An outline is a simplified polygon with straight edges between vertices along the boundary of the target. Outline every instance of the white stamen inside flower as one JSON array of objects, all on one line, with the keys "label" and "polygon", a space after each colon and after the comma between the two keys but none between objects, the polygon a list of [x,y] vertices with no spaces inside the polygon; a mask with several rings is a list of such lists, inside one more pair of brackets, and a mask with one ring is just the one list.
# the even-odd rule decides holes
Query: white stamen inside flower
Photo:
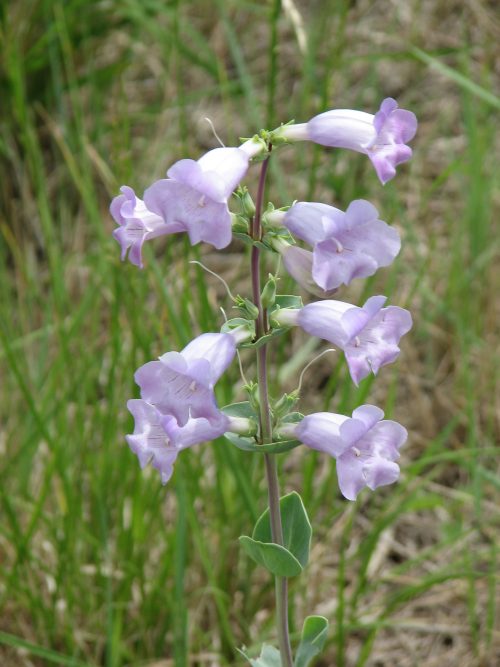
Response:
[{"label": "white stamen inside flower", "polygon": [[356,457],[360,457],[361,456],[361,452],[358,448],[353,446],[352,449]]},{"label": "white stamen inside flower", "polygon": [[197,386],[196,381],[193,380],[189,386],[190,391],[193,392],[196,390]]},{"label": "white stamen inside flower", "polygon": [[339,253],[343,252],[344,248],[343,246],[337,238],[333,237],[331,237],[331,240],[336,244],[337,248],[336,252]]},{"label": "white stamen inside flower", "polygon": [[361,345],[361,341],[359,337],[360,336],[355,336],[354,341],[354,343],[355,347],[359,347]]},{"label": "white stamen inside flower", "polygon": [[204,195],[202,195],[199,200],[198,202],[198,206],[202,208],[205,206],[206,198],[206,196]]}]

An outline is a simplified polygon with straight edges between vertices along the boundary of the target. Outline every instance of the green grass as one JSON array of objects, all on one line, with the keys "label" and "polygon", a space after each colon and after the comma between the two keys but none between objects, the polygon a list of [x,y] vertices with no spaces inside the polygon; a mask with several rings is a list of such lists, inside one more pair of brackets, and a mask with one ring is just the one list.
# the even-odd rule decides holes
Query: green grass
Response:
[{"label": "green grass", "polygon": [[[300,579],[291,581],[293,635],[296,640],[305,614],[325,613],[332,628],[322,665],[355,666],[382,664],[386,654],[402,664],[425,664],[432,654],[452,657],[455,665],[494,664],[498,654],[498,553],[500,470],[497,457],[499,364],[497,327],[499,299],[498,173],[498,91],[494,87],[495,31],[475,14],[459,19],[442,8],[409,16],[353,8],[346,2],[315,3],[296,22],[277,2],[204,2],[19,0],[1,9],[0,350],[0,652],[1,665],[146,665],[163,658],[176,667],[240,664],[234,647],[275,641],[272,582],[238,550],[237,535],[248,534],[266,502],[262,462],[222,441],[183,453],[170,484],[164,489],[153,470],[141,472],[123,437],[133,426],[124,404],[137,393],[132,374],[139,365],[170,349],[181,349],[196,333],[219,329],[227,302],[217,282],[186,260],[199,259],[229,279],[238,271],[233,291],[250,293],[241,247],[217,255],[177,237],[149,244],[144,272],[120,262],[107,207],[120,184],[128,183],[140,192],[181,156],[195,157],[216,143],[202,117],[209,116],[227,146],[267,125],[295,118],[298,122],[332,106],[375,109],[382,96],[393,95],[421,119],[413,160],[383,189],[363,156],[305,146],[282,149],[273,160],[269,193],[277,206],[302,198],[330,201],[343,208],[356,196],[373,200],[387,221],[399,224],[405,245],[396,265],[339,297],[357,301],[376,291],[411,309],[416,323],[398,364],[356,388],[346,380],[345,366],[330,354],[308,372],[302,409],[346,411],[365,400],[382,405],[412,433],[402,460],[403,479],[395,487],[363,495],[355,506],[339,498],[333,461],[299,448],[281,466],[282,490],[301,490],[314,527],[312,561]],[[219,401],[226,404],[239,396],[237,366],[220,382]],[[281,343],[272,354],[276,372],[290,357],[290,346]],[[462,39],[453,46],[442,36],[450,27]],[[255,193],[255,168],[246,182]]]}]

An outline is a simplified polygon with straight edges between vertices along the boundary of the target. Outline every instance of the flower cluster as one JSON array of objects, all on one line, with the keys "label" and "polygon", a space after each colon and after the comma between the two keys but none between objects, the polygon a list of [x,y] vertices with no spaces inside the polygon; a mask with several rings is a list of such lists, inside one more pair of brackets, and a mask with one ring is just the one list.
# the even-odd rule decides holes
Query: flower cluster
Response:
[{"label": "flower cluster", "polygon": [[[276,334],[294,326],[330,342],[344,352],[350,375],[356,385],[371,373],[375,373],[398,358],[400,338],[413,326],[409,311],[386,303],[386,296],[373,296],[361,307],[330,298],[342,287],[355,279],[372,276],[379,268],[389,266],[400,251],[401,243],[398,231],[379,218],[378,210],[367,200],[354,200],[344,210],[319,202],[296,202],[287,209],[269,207],[263,218],[263,235],[252,239],[281,256],[286,270],[302,287],[323,299],[303,306],[282,306],[272,289],[263,301]],[[160,236],[185,232],[193,246],[202,241],[222,250],[232,241],[234,216],[229,209],[230,197],[243,179],[253,158],[263,156],[270,146],[307,140],[329,147],[345,148],[368,155],[382,184],[394,177],[398,165],[410,159],[412,152],[407,144],[415,135],[417,124],[414,113],[400,109],[393,99],[387,98],[374,115],[362,111],[338,109],[322,113],[303,124],[288,124],[242,143],[239,147],[215,148],[196,160],[182,159],[169,168],[165,177],[147,188],[142,201],[129,186],[124,186],[109,208],[118,226],[113,235],[120,244],[122,256],[141,268],[143,242]],[[135,420],[134,432],[126,438],[142,467],[149,462],[159,470],[163,484],[170,479],[178,451],[229,432],[251,435],[253,427],[249,420],[232,416],[218,408],[213,387],[234,358],[238,345],[256,341],[251,316],[245,325],[224,328],[224,333],[206,333],[197,337],[180,352],[169,352],[137,369],[135,377],[142,398],[129,400],[128,407]],[[273,438],[295,438],[307,446],[335,457],[340,490],[345,497],[353,501],[364,486],[372,489],[397,481],[399,449],[408,436],[400,424],[383,418],[383,411],[374,406],[364,405],[353,411],[352,417],[330,413],[311,414],[292,424],[276,416]],[[260,304],[251,304],[259,314],[263,309]],[[297,239],[306,244],[310,249],[297,245]],[[251,229],[253,211],[247,217]]]}]

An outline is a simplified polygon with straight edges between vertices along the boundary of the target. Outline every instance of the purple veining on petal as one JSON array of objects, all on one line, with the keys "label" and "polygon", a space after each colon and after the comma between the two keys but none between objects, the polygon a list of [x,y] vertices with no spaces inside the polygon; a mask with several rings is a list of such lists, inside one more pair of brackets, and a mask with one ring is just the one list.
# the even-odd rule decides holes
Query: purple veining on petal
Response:
[{"label": "purple veining on petal", "polygon": [[327,340],[344,351],[352,379],[357,384],[371,372],[376,374],[381,367],[395,361],[400,352],[399,343],[401,337],[411,329],[412,321],[409,311],[395,306],[383,307],[386,297],[380,295],[370,297],[362,308],[338,301],[328,300],[308,304],[299,310],[297,316],[297,324],[308,333]]},{"label": "purple veining on petal", "polygon": [[400,354],[399,342],[402,336],[411,329],[412,321],[409,311],[395,306],[389,306],[376,313],[362,330],[344,347],[344,351],[352,379],[357,384],[371,372],[377,374],[380,368],[395,361]]},{"label": "purple veining on petal", "polygon": [[215,383],[234,357],[236,350],[233,337],[229,334],[202,334],[179,353],[169,352],[161,356],[159,360],[146,363],[136,371],[135,378],[141,390],[141,398],[156,406],[161,413],[174,416],[180,426],[184,426],[190,418],[202,417],[215,424],[220,416],[213,389]]},{"label": "purple veining on petal", "polygon": [[146,363],[136,371],[135,378],[141,390],[141,399],[128,401],[128,407],[135,419],[134,433],[127,436],[127,440],[143,468],[149,461],[160,471],[163,483],[167,482],[172,473],[172,467],[179,450],[200,442],[218,437],[228,430],[231,421],[218,408],[214,392],[214,385],[235,356],[237,334],[206,333],[197,337],[180,352],[167,352],[157,360]]},{"label": "purple veining on petal", "polygon": [[143,400],[133,399],[128,401],[127,406],[135,420],[134,433],[125,437],[132,451],[137,455],[142,469],[150,462],[159,470],[163,484],[167,483],[173,472],[173,465],[177,457],[179,448],[172,444],[161,424],[162,417],[158,410],[152,405]]},{"label": "purple veining on petal", "polygon": [[145,202],[149,209],[160,216],[165,222],[179,224],[188,233],[192,246],[202,241],[212,245],[219,250],[230,244],[232,238],[231,219],[228,207],[226,202],[217,202],[190,186],[171,179],[162,179],[152,184],[145,192]]},{"label": "purple veining on petal", "polygon": [[353,412],[352,418],[337,414],[325,413],[315,413],[307,416],[294,428],[294,435],[310,448],[330,454],[336,459],[337,475],[341,492],[348,500],[355,500],[359,492],[366,486],[373,490],[381,486],[391,484],[399,478],[399,467],[396,462],[399,457],[399,450],[406,440],[408,435],[406,429],[397,422],[383,419],[383,411],[372,405],[362,405]]},{"label": "purple veining on petal", "polygon": [[165,222],[163,218],[149,209],[142,200],[136,197],[134,190],[127,186],[121,186],[121,194],[113,199],[110,206],[110,213],[119,226],[113,232],[113,236],[121,246],[121,259],[124,260],[128,252],[129,259],[134,265],[143,268],[142,253],[142,247],[145,241],[160,236],[183,231],[183,226],[176,221]]},{"label": "purple veining on petal", "polygon": [[[324,293],[334,290],[343,284],[347,285],[354,279],[373,275],[379,267],[388,266],[398,254],[401,244],[398,231],[378,219],[378,213],[375,207],[365,200],[354,200],[345,213],[333,207],[313,202],[300,202],[292,206],[285,215],[284,224],[292,233],[313,246],[312,257],[312,278]],[[285,264],[289,273],[295,277],[292,261],[289,257]]]}]

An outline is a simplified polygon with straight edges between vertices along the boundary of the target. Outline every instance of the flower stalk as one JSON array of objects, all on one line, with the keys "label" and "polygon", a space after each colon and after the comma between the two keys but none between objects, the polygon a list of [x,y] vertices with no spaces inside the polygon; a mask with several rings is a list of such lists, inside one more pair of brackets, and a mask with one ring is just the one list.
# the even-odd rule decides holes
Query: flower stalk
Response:
[{"label": "flower stalk", "polygon": [[[293,659],[289,635],[288,620],[288,583],[286,578],[275,576],[276,613],[277,621],[278,640],[283,667],[293,667]],[[265,466],[268,489],[268,498],[272,538],[274,543],[283,547],[284,543],[280,507],[280,497],[279,482],[275,454],[264,454]],[[256,350],[259,394],[260,430],[259,437],[260,444],[272,442],[272,427],[269,400],[267,362],[267,344]],[[263,307],[261,297],[260,262],[260,248],[253,244],[251,256],[251,267],[253,299],[259,313],[256,323],[256,334],[258,338],[266,333],[268,328],[267,315]],[[252,236],[254,240],[260,240],[261,234],[261,217],[266,178],[270,156],[262,164],[259,181],[256,203],[256,209],[252,224]]]}]

